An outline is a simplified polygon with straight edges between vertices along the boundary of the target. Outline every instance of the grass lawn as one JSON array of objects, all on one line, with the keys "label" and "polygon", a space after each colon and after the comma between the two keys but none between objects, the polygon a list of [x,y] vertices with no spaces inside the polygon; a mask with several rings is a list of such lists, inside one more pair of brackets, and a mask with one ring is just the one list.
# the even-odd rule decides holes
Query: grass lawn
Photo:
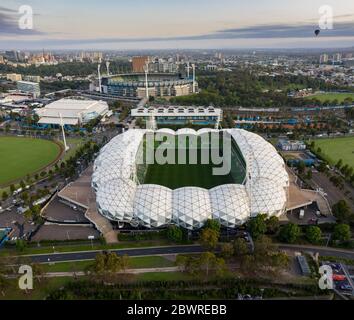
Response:
[{"label": "grass lawn", "polygon": [[164,272],[166,273],[161,272],[157,272],[155,273],[148,273],[140,274],[136,275],[136,281],[181,281],[185,280],[185,281],[189,280],[193,280],[196,278],[195,277],[189,274],[180,272]]},{"label": "grass lawn", "polygon": [[318,147],[321,148],[321,153],[333,166],[337,163],[339,159],[343,159],[343,164],[347,164],[354,168],[354,137],[342,137],[344,138],[321,139],[315,140],[315,149],[317,150]]},{"label": "grass lawn", "polygon": [[[73,252],[99,250],[119,249],[132,248],[152,247],[157,246],[166,246],[172,244],[166,240],[158,240],[156,241],[152,240],[150,241],[135,241],[119,242],[118,244],[110,245],[94,245],[93,248],[90,244],[72,245],[54,245],[56,253]],[[23,252],[18,252],[14,249],[4,248],[0,250],[0,257],[16,253],[16,255],[25,255],[34,254],[32,255],[40,254],[53,253],[53,245],[48,246],[38,247],[31,247],[25,248]]]},{"label": "grass lawn", "polygon": [[[130,258],[130,264],[129,268],[133,269],[154,268],[173,267],[175,266],[173,261],[169,260],[164,257],[160,256],[148,256],[146,257],[136,257]],[[44,268],[46,272],[74,272],[83,271],[93,263],[93,261],[78,261],[74,262],[67,262],[51,264],[46,264]]]},{"label": "grass lawn", "polygon": [[85,139],[83,138],[67,138],[66,140],[68,147],[69,145],[69,149],[66,153],[63,158],[63,160],[67,160],[72,156],[73,156],[78,149],[85,144]]},{"label": "grass lawn", "polygon": [[317,99],[321,101],[321,102],[325,102],[327,100],[331,101],[336,100],[338,100],[339,103],[342,103],[345,99],[350,98],[352,98],[354,102],[354,93],[321,93],[323,94],[319,94],[308,96],[307,99]]},{"label": "grass lawn", "polygon": [[51,141],[41,139],[37,139],[14,137],[0,137],[0,185],[4,186],[12,181],[24,178],[27,174],[31,174],[42,169],[54,161],[59,156],[61,149],[57,144]]},{"label": "grass lawn", "polygon": [[34,282],[34,290],[28,291],[28,293],[18,288],[18,280],[11,280],[9,288],[5,290],[5,296],[0,295],[0,300],[42,300],[46,298],[46,297],[51,291],[59,289],[69,282],[72,281],[72,277],[62,277],[58,278],[53,278],[42,280],[42,283]]}]

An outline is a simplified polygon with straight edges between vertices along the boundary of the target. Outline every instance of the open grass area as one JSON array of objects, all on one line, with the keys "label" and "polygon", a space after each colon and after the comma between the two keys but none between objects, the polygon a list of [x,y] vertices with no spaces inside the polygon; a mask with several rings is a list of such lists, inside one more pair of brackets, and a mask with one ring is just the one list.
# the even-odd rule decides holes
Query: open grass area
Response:
[{"label": "open grass area", "polygon": [[10,280],[10,285],[6,288],[5,292],[5,296],[0,295],[0,300],[42,300],[46,298],[46,297],[51,291],[59,289],[74,279],[71,277],[62,277],[58,278],[53,278],[42,280],[42,283],[34,282],[34,290],[29,291],[25,292],[26,291],[18,289],[18,280],[16,279]]},{"label": "open grass area", "polygon": [[[85,251],[98,250],[103,250],[133,248],[151,247],[158,246],[166,246],[172,243],[166,240],[160,240],[156,241],[152,240],[150,241],[135,241],[119,242],[118,244],[110,245],[102,245],[94,244],[93,247],[89,244],[67,245],[54,245],[54,250],[56,253],[73,252]],[[23,255],[33,255],[40,254],[53,253],[53,245],[48,246],[38,247],[29,247],[25,248],[22,252],[18,252],[14,249],[4,248],[0,250],[0,257],[5,256],[10,254]]]},{"label": "open grass area", "polygon": [[[175,266],[173,261],[169,260],[164,257],[160,256],[147,256],[145,257],[134,257],[130,258],[130,263],[129,268],[132,269],[155,268],[171,267]],[[87,268],[92,265],[93,261],[76,261],[74,262],[66,262],[51,264],[46,264],[44,268],[46,272],[76,272],[83,271]]]},{"label": "open grass area", "polygon": [[85,144],[85,139],[83,138],[67,138],[66,140],[68,147],[69,145],[69,149],[66,153],[63,158],[63,160],[67,160],[71,157],[75,155],[76,151],[82,146]]},{"label": "open grass area", "polygon": [[338,104],[339,103],[345,102],[343,101],[348,98],[352,98],[354,102],[354,93],[320,93],[322,94],[317,94],[306,97],[309,99],[317,99],[321,101],[322,102],[324,102],[328,100],[332,102],[334,100],[338,100]]},{"label": "open grass area", "polygon": [[28,174],[32,174],[44,168],[56,160],[60,154],[61,150],[59,145],[51,141],[41,139],[37,139],[14,137],[0,137],[0,185],[5,186],[10,183],[23,178]]},{"label": "open grass area", "polygon": [[339,159],[343,159],[343,164],[346,164],[354,168],[354,137],[345,137],[341,138],[337,138],[321,139],[315,140],[315,149],[321,148],[321,155],[334,166],[337,163]]}]

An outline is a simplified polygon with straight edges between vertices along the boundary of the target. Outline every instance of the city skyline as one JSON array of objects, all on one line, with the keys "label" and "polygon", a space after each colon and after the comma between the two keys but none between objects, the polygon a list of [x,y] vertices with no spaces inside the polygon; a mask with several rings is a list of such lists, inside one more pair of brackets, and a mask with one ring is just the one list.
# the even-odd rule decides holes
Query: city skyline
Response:
[{"label": "city skyline", "polygon": [[[226,49],[267,48],[306,48],[347,47],[352,46],[354,38],[354,4],[348,0],[343,1],[339,4],[332,0],[325,3],[321,0],[309,2],[302,0],[290,4],[275,0],[264,2],[255,0],[244,3],[240,1],[223,0],[216,2],[198,0],[173,2],[154,0],[147,3],[141,0],[129,1],[107,1],[102,5],[96,1],[81,1],[70,2],[65,0],[60,2],[48,1],[44,3],[37,0],[23,1],[13,1],[3,0],[0,9],[0,49],[40,49],[44,47],[50,49],[104,49],[121,50],[150,49],[205,49],[222,48]],[[320,15],[318,11],[322,5],[329,5],[333,7],[334,23],[334,30],[323,30],[314,42],[314,31],[318,26]],[[18,10],[21,5],[28,5],[32,7],[34,16],[32,30],[21,30],[18,26],[19,15]]]}]

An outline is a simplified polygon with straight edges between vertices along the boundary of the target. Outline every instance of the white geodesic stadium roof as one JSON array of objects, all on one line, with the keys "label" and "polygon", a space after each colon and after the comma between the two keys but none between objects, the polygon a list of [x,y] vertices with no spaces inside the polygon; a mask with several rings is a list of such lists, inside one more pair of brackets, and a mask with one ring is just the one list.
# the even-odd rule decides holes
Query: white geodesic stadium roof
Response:
[{"label": "white geodesic stadium roof", "polygon": [[[274,147],[258,135],[241,129],[230,129],[222,130],[229,134],[238,146],[245,160],[247,172],[245,184],[231,184],[218,186],[209,190],[196,187],[188,187],[172,190],[163,186],[138,184],[136,177],[136,161],[144,136],[150,130],[133,129],[115,137],[101,151],[95,162],[92,183],[97,195],[97,205],[101,214],[112,220],[130,223],[150,228],[156,228],[173,223],[190,230],[201,228],[208,219],[217,219],[224,227],[235,227],[244,223],[251,217],[261,214],[280,216],[284,212],[287,199],[287,189],[289,185],[289,181],[284,162]],[[215,132],[214,129],[202,129],[198,131],[191,129],[181,129],[176,132],[169,129],[162,129],[156,131],[164,134],[179,135],[200,135],[210,132]]]}]

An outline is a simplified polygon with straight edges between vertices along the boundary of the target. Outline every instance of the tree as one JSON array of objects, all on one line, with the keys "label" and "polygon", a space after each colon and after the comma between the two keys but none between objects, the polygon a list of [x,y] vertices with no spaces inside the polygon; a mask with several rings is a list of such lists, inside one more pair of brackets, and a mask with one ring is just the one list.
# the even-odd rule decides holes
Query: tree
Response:
[{"label": "tree", "polygon": [[272,234],[274,234],[278,232],[280,224],[279,222],[279,218],[275,216],[272,216],[266,220],[267,232],[267,233]]},{"label": "tree", "polygon": [[42,279],[44,274],[45,274],[45,271],[43,265],[38,263],[34,263],[33,265],[32,263],[32,268],[33,274],[38,280],[40,283]]},{"label": "tree", "polygon": [[8,193],[5,191],[3,191],[2,196],[2,200],[5,201],[8,197]]},{"label": "tree", "polygon": [[242,258],[240,257],[244,256],[250,252],[248,251],[250,251],[246,241],[245,240],[241,238],[237,238],[233,243],[234,253],[235,257]]},{"label": "tree", "polygon": [[303,174],[305,170],[306,166],[304,161],[299,161],[298,165],[297,166],[297,167],[299,174]]},{"label": "tree", "polygon": [[283,242],[290,243],[295,243],[298,238],[300,234],[300,229],[298,225],[291,223],[281,227],[280,229],[279,236],[279,240]]},{"label": "tree", "polygon": [[333,205],[332,208],[333,215],[335,216],[340,223],[346,223],[350,222],[352,214],[349,206],[345,200],[340,200],[340,201]]},{"label": "tree", "polygon": [[215,230],[207,228],[208,229],[204,229],[201,231],[199,240],[202,246],[210,250],[215,249],[218,243],[219,236],[219,232],[218,232]]},{"label": "tree", "polygon": [[20,251],[18,252],[23,252],[25,250],[26,246],[27,246],[25,241],[23,240],[19,240],[21,239],[17,240],[16,241],[16,250]]},{"label": "tree", "polygon": [[167,237],[170,241],[178,243],[182,241],[183,239],[183,232],[181,228],[177,226],[173,225],[171,226],[169,226],[166,232],[166,235]]},{"label": "tree", "polygon": [[313,244],[317,244],[321,241],[322,237],[322,233],[321,229],[317,226],[308,226],[306,230],[306,237],[309,242]]},{"label": "tree", "polygon": [[263,214],[259,214],[259,215],[249,221],[248,228],[249,232],[251,233],[252,237],[256,239],[257,238],[262,235],[267,231],[267,227],[266,222],[267,215]]},{"label": "tree", "polygon": [[311,180],[313,175],[312,172],[312,171],[310,168],[307,172],[306,177],[307,180]]},{"label": "tree", "polygon": [[234,245],[233,247],[232,243],[223,243],[221,246],[221,256],[227,260],[231,258],[234,254]]},{"label": "tree", "polygon": [[343,164],[343,160],[341,159],[339,159],[335,166],[338,170],[340,170]]},{"label": "tree", "polygon": [[349,241],[351,238],[351,233],[350,226],[346,224],[337,224],[334,229],[333,238],[340,241],[341,242]]},{"label": "tree", "polygon": [[212,219],[208,219],[205,224],[204,227],[206,229],[210,229],[214,230],[218,232],[220,232],[221,226],[220,222],[216,220]]}]

